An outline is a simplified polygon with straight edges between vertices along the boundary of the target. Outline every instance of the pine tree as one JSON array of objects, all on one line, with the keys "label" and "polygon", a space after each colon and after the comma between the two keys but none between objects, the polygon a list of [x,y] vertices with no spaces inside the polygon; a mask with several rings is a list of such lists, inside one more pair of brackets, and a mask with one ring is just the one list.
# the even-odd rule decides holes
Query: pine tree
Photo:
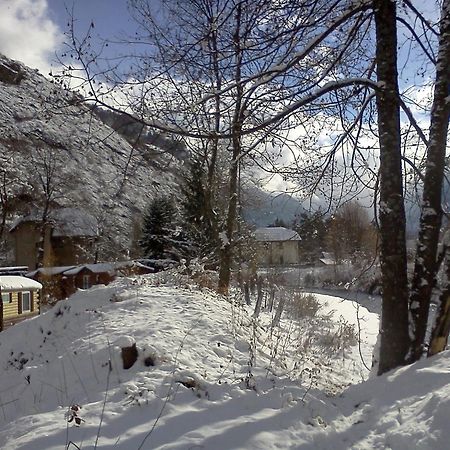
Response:
[{"label": "pine tree", "polygon": [[197,256],[210,256],[215,253],[218,243],[218,228],[217,217],[208,201],[209,197],[206,192],[205,181],[206,176],[204,166],[200,160],[193,160],[190,166],[189,173],[186,177],[182,190],[183,197],[181,202],[183,214],[184,222],[183,228],[192,244],[193,253]]},{"label": "pine tree", "polygon": [[175,232],[175,221],[176,211],[172,200],[166,197],[156,197],[150,202],[146,215],[144,216],[143,235],[139,243],[146,257],[157,259],[163,259],[173,255],[173,236]]}]

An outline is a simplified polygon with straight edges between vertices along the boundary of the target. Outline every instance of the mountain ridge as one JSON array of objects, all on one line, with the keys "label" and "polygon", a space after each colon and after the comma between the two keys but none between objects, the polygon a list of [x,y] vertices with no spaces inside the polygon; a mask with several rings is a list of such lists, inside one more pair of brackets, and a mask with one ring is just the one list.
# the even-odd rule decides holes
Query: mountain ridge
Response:
[{"label": "mountain ridge", "polygon": [[[175,193],[178,182],[176,172],[181,164],[176,158],[154,147],[136,148],[98,118],[76,93],[66,90],[23,64],[0,55],[0,117],[3,123],[0,133],[1,166],[4,177],[3,186],[8,185],[8,215],[6,222],[42,204],[42,179],[50,165],[54,168],[51,182],[58,194],[52,203],[53,207],[76,206],[86,210],[98,220],[101,232],[99,246],[101,259],[123,257],[129,254],[133,246],[132,240],[133,230],[148,202],[160,192],[167,194]],[[47,160],[47,168],[42,160],[43,154]],[[27,201],[20,203],[21,196],[25,196]]]}]

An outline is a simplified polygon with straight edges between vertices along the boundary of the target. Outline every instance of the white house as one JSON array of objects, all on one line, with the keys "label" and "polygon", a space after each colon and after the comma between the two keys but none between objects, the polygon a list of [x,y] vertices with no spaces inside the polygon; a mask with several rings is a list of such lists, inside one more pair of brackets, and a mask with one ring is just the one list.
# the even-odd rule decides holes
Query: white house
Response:
[{"label": "white house", "polygon": [[267,227],[255,229],[255,238],[258,245],[257,256],[257,260],[260,265],[279,266],[296,264],[300,264],[300,258],[299,243],[301,239],[297,232],[283,227]]}]

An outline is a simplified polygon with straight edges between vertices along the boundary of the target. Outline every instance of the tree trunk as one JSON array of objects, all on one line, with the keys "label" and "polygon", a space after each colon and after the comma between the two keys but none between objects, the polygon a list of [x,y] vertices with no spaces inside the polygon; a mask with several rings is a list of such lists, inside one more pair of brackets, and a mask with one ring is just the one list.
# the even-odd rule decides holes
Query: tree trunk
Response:
[{"label": "tree trunk", "polygon": [[436,315],[435,325],[433,329],[428,352],[428,356],[432,356],[445,350],[450,332],[450,283],[447,283],[446,287],[442,292],[438,309]]},{"label": "tree trunk", "polygon": [[[450,81],[450,0],[443,1],[440,29],[439,48],[436,67],[436,78],[431,116],[431,121],[424,182],[421,218],[410,301],[410,308],[412,323],[413,340],[409,357],[409,362],[417,361],[424,354],[424,342],[427,326],[431,296],[438,267],[436,258],[442,217],[441,197],[444,173],[450,105],[448,100]],[[447,295],[443,296],[442,302],[447,303]]]},{"label": "tree trunk", "polygon": [[254,318],[258,318],[260,314],[262,303],[263,298],[264,294],[263,289],[263,279],[264,278],[260,277],[258,278],[257,287],[258,287],[257,292],[257,299],[253,316]]},{"label": "tree trunk", "polygon": [[237,212],[237,194],[239,154],[240,154],[240,137],[233,136],[233,159],[230,170],[228,210],[226,224],[225,236],[226,238],[222,245],[220,256],[219,281],[218,287],[219,293],[226,295],[228,292],[231,276],[231,269],[233,257],[234,237],[234,230],[236,222]]},{"label": "tree trunk", "polygon": [[408,323],[408,291],[405,228],[405,215],[403,198],[399,102],[397,64],[396,3],[388,0],[373,0],[376,29],[376,45],[377,75],[379,86],[377,93],[378,125],[380,149],[380,227],[381,240],[380,257],[383,295],[382,300],[382,314],[380,328],[380,359],[378,375],[405,364],[409,346]]},{"label": "tree trunk", "polygon": [[234,237],[234,232],[237,216],[238,192],[238,179],[241,149],[242,115],[243,88],[241,84],[242,53],[241,44],[241,30],[242,4],[240,1],[236,8],[236,28],[234,34],[235,67],[236,96],[233,116],[232,121],[232,158],[229,175],[229,189],[228,210],[226,224],[226,239],[222,246],[219,273],[219,280],[218,287],[219,293],[226,295],[228,292],[231,276],[231,269],[233,257]]}]

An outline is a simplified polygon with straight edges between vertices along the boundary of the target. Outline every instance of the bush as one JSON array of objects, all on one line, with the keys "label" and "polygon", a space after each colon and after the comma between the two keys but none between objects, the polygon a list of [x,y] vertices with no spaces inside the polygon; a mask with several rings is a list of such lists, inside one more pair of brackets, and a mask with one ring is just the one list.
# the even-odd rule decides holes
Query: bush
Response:
[{"label": "bush", "polygon": [[306,318],[310,318],[315,317],[320,310],[321,306],[316,297],[312,294],[299,293],[295,293],[292,298],[290,303],[288,306],[288,312],[292,318],[299,320]]}]

